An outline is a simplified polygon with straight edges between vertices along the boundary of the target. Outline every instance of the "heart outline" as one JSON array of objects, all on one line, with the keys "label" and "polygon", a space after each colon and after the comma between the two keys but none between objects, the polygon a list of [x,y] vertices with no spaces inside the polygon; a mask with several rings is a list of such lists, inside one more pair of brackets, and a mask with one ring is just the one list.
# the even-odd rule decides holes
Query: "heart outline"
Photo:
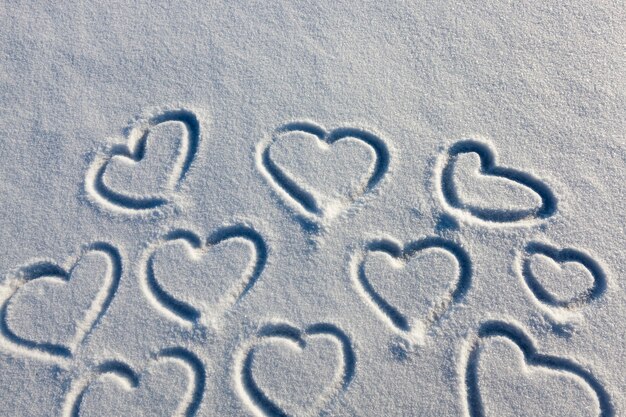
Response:
[{"label": "heart outline", "polygon": [[461,390],[465,400],[466,414],[470,417],[483,417],[485,413],[481,399],[478,378],[479,346],[482,339],[493,337],[502,337],[507,339],[517,346],[523,354],[525,364],[530,367],[545,368],[579,377],[595,393],[600,409],[600,417],[613,417],[615,413],[611,398],[600,381],[588,370],[572,359],[539,353],[533,340],[529,335],[520,325],[502,320],[489,320],[480,324],[477,334],[466,344],[461,363]]},{"label": "heart outline", "polygon": [[[570,247],[559,248],[543,242],[533,241],[526,245],[519,270],[525,284],[532,296],[539,302],[552,308],[571,309],[590,303],[598,299],[606,292],[608,285],[608,277],[601,264],[587,253],[578,249]],[[532,271],[531,266],[531,257],[536,254],[545,256],[560,265],[569,262],[573,262],[581,264],[591,275],[593,279],[593,284],[583,292],[568,300],[559,300],[544,287]]]},{"label": "heart outline", "polygon": [[[462,301],[472,284],[473,266],[469,255],[462,246],[450,240],[435,236],[428,236],[403,244],[389,237],[372,240],[366,244],[364,249],[355,253],[351,262],[351,273],[353,285],[363,300],[374,309],[375,313],[391,326],[393,330],[410,338],[424,336],[420,334],[415,334],[436,323],[452,304]],[[441,249],[450,254],[456,259],[459,271],[454,283],[443,295],[439,294],[434,306],[430,309],[425,320],[423,320],[424,329],[410,327],[409,317],[402,313],[375,290],[365,273],[365,262],[369,253],[379,252],[388,255],[395,260],[405,263],[422,250]]]},{"label": "heart outline", "polygon": [[302,330],[291,324],[284,322],[265,324],[259,330],[255,338],[248,342],[235,357],[234,378],[235,388],[242,400],[255,415],[262,417],[289,417],[289,415],[271,400],[256,383],[252,374],[252,363],[254,359],[254,349],[265,343],[269,343],[273,339],[282,339],[295,344],[301,350],[307,346],[306,338],[310,336],[322,336],[332,338],[339,342],[341,349],[342,369],[337,388],[332,386],[327,389],[328,393],[326,398],[321,398],[316,405],[316,408],[324,405],[335,395],[348,389],[356,374],[356,356],[351,338],[342,330],[334,324],[326,322],[315,323]]},{"label": "heart outline", "polygon": [[[460,218],[469,218],[480,223],[503,226],[508,225],[515,225],[544,220],[556,214],[558,209],[558,199],[548,185],[530,173],[497,164],[497,157],[493,146],[485,142],[472,138],[461,140],[453,144],[444,155],[438,159],[435,178],[437,192],[444,207],[449,211],[457,213]],[[541,208],[530,210],[509,210],[485,209],[464,205],[460,199],[454,185],[454,166],[459,155],[468,153],[475,153],[479,156],[481,164],[480,175],[504,178],[522,186],[538,195],[542,202]]]},{"label": "heart outline", "polygon": [[209,235],[204,242],[200,235],[193,231],[182,229],[175,229],[166,234],[162,239],[149,247],[141,264],[144,268],[140,272],[142,289],[145,295],[160,312],[184,325],[196,325],[202,317],[202,311],[188,302],[179,299],[162,288],[154,272],[153,262],[154,256],[159,249],[169,243],[179,240],[186,244],[192,251],[197,253],[230,240],[240,238],[252,243],[254,249],[252,254],[251,261],[254,265],[251,271],[242,277],[239,283],[245,283],[242,289],[238,291],[232,287],[222,297],[218,305],[222,305],[224,299],[234,298],[233,302],[223,309],[229,308],[238,303],[254,286],[259,279],[266,265],[269,250],[265,241],[259,232],[250,226],[241,223],[219,228]]},{"label": "heart outline", "polygon": [[[0,301],[0,337],[5,344],[11,347],[15,351],[32,356],[61,361],[72,358],[73,354],[76,349],[92,331],[106,313],[112,302],[120,282],[122,274],[122,257],[119,250],[111,244],[106,242],[94,242],[83,247],[77,257],[71,260],[71,265],[67,269],[53,261],[38,261],[32,262],[19,269],[16,277],[8,283],[10,289]],[[7,309],[14,295],[24,286],[41,278],[52,278],[59,281],[65,285],[71,284],[71,274],[78,262],[87,254],[93,252],[100,252],[106,256],[109,263],[108,280],[92,299],[92,303],[83,316],[86,322],[76,325],[76,333],[71,342],[66,345],[46,342],[36,342],[17,335],[10,328],[7,321]],[[104,297],[99,305],[93,304],[100,298],[103,293]],[[94,317],[89,320],[90,315]]]},{"label": "heart outline", "polygon": [[270,147],[282,135],[287,133],[298,132],[310,134],[326,144],[331,145],[345,139],[355,139],[363,143],[373,150],[375,155],[374,169],[370,171],[367,183],[353,202],[361,200],[381,183],[389,169],[391,158],[389,146],[380,136],[370,131],[354,127],[340,127],[328,130],[313,121],[291,121],[275,129],[269,138],[258,145],[257,150],[257,167],[270,185],[287,206],[296,213],[300,219],[315,225],[323,222],[325,218],[324,212],[313,194],[302,187],[279,167],[270,157]]},{"label": "heart outline", "polygon": [[143,159],[149,135],[152,129],[159,124],[169,122],[179,122],[184,125],[186,134],[182,135],[181,152],[171,170],[170,176],[174,184],[172,193],[179,189],[197,155],[202,138],[201,125],[199,118],[193,111],[183,108],[178,108],[164,111],[145,120],[136,127],[130,129],[126,144],[114,146],[106,157],[96,159],[89,169],[85,179],[85,188],[88,194],[99,204],[114,211],[122,211],[126,213],[140,213],[156,209],[170,202],[171,198],[166,196],[135,197],[118,192],[108,187],[104,181],[104,175],[110,161],[117,156],[128,159],[134,163],[138,163]]},{"label": "heart outline", "polygon": [[[117,376],[124,387],[130,391],[139,387],[143,373],[148,369],[148,363],[140,373],[124,361],[114,359],[102,362],[91,374],[79,379],[71,385],[64,402],[62,412],[62,417],[79,417],[81,405],[85,394],[90,385],[103,376],[109,374]],[[206,370],[201,360],[192,352],[181,347],[164,348],[156,354],[150,363],[155,363],[165,360],[177,360],[183,362],[186,367],[191,370],[192,378],[190,382],[193,387],[184,407],[180,405],[176,416],[190,417],[195,416],[200,407],[203,399],[206,382]],[[185,400],[180,403],[185,404]]]}]

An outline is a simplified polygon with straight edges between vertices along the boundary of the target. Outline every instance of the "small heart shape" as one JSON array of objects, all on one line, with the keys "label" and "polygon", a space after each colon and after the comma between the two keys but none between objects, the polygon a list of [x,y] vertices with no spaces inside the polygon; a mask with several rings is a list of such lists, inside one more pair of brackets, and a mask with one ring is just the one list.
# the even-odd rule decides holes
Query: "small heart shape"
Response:
[{"label": "small heart shape", "polygon": [[21,269],[1,307],[0,334],[4,340],[21,352],[42,352],[54,357],[71,357],[74,351],[106,312],[118,287],[122,271],[121,257],[118,250],[108,243],[98,242],[86,247],[68,270],[52,262],[35,262]]},{"label": "small heart shape", "polygon": [[607,276],[600,264],[593,258],[585,252],[572,248],[564,248],[560,249],[544,243],[532,242],[527,245],[522,263],[522,275],[528,288],[537,300],[552,307],[570,309],[574,309],[599,298],[605,292],[607,285]]},{"label": "small heart shape", "polygon": [[439,319],[452,303],[459,302],[471,286],[471,261],[466,251],[454,242],[437,237],[427,237],[403,245],[392,239],[387,238],[373,241],[366,245],[366,251],[358,254],[354,257],[352,272],[353,282],[361,296],[392,329],[411,338],[420,339],[427,328]]},{"label": "small heart shape", "polygon": [[[237,389],[244,402],[254,413],[264,416],[306,416],[315,415],[328,401],[331,397],[347,389],[354,376],[356,361],[350,338],[339,328],[330,323],[318,323],[308,327],[303,331],[289,324],[273,324],[263,327],[256,338],[243,350],[236,360],[236,377]],[[329,360],[327,356],[334,356],[334,360]]]},{"label": "small heart shape", "polygon": [[98,367],[93,374],[76,382],[66,397],[63,415],[68,417],[89,416],[194,416],[200,407],[204,392],[206,373],[201,361],[192,353],[182,348],[171,348],[162,351],[149,363],[141,374],[137,372],[128,364],[115,360],[105,362]]},{"label": "small heart shape", "polygon": [[266,263],[267,247],[261,235],[252,228],[241,224],[222,228],[210,235],[204,243],[197,233],[184,230],[174,230],[150,248],[145,260],[144,281],[144,290],[159,309],[173,317],[182,320],[186,323],[193,323],[204,317],[215,316],[227,309],[246,295],[258,280]]},{"label": "small heart shape", "polygon": [[440,181],[442,197],[449,208],[462,214],[486,222],[510,224],[531,220],[544,219],[553,215],[557,209],[557,199],[546,184],[529,173],[497,165],[495,153],[489,145],[472,139],[455,143],[448,151],[446,160],[442,162]]},{"label": "small heart shape", "polygon": [[153,210],[169,202],[188,172],[195,158],[201,139],[200,122],[193,112],[183,109],[179,109],[164,112],[152,117],[130,132],[127,145],[114,147],[109,157],[99,159],[94,163],[87,174],[85,183],[87,192],[99,203],[107,208],[127,212]]},{"label": "small heart shape", "polygon": [[329,131],[311,122],[295,122],[284,125],[276,130],[269,141],[260,144],[257,165],[270,184],[289,206],[305,219],[318,223],[336,216],[351,204],[359,200],[379,184],[389,168],[390,154],[386,143],[378,136],[368,131],[354,128],[339,128]]},{"label": "small heart shape", "polygon": [[[545,415],[581,416],[596,415],[603,417],[614,416],[614,411],[610,397],[599,380],[590,372],[571,359],[538,353],[533,341],[520,326],[501,321],[487,321],[480,326],[478,337],[470,346],[467,352],[464,385],[468,413],[470,417],[496,416]],[[483,366],[482,361],[495,358],[499,359],[491,366]],[[502,357],[511,359],[502,364]]]}]

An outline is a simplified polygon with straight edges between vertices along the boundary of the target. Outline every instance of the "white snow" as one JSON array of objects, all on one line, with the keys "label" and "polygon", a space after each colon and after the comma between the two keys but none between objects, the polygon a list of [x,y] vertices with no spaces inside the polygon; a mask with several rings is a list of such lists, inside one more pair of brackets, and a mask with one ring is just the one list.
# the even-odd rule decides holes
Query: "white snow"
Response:
[{"label": "white snow", "polygon": [[7,416],[498,416],[626,416],[626,227],[626,72],[626,8],[618,1],[569,2],[305,2],[4,2],[0,2],[0,415]]}]

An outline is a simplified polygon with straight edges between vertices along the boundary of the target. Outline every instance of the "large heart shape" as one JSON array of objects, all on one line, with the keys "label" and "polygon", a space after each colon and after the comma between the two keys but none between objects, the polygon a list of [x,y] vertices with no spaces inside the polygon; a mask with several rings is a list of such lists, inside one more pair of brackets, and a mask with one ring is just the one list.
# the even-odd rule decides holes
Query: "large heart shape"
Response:
[{"label": "large heart shape", "polygon": [[19,274],[8,285],[9,290],[2,302],[0,312],[0,335],[6,344],[23,353],[43,353],[54,358],[64,358],[71,357],[73,352],[80,344],[105,313],[111,302],[117,289],[122,271],[121,257],[118,250],[108,243],[98,242],[86,247],[77,259],[70,262],[71,266],[67,269],[52,262],[35,262],[21,269]]},{"label": "large heart shape", "polygon": [[459,302],[468,290],[471,284],[472,267],[469,256],[465,250],[454,242],[438,237],[428,237],[402,245],[393,239],[387,238],[373,241],[366,245],[365,251],[357,253],[353,260],[352,267],[353,283],[361,296],[392,329],[416,341],[422,338],[424,332],[432,323],[436,322],[452,303]]},{"label": "large heart shape", "polygon": [[131,130],[128,138],[127,145],[114,147],[108,157],[97,159],[92,165],[86,176],[86,189],[96,202],[111,210],[121,210],[128,213],[155,209],[169,202],[188,172],[195,158],[201,139],[201,128],[199,120],[193,112],[185,109],[177,109],[164,112],[150,118]]},{"label": "large heart shape", "polygon": [[200,407],[203,398],[206,376],[205,368],[196,355],[182,348],[170,348],[162,351],[148,365],[141,374],[125,363],[115,360],[104,362],[90,375],[75,382],[67,395],[63,409],[63,417],[94,416],[194,416]]},{"label": "large heart shape", "polygon": [[[347,389],[354,376],[356,359],[350,338],[340,328],[328,323],[318,323],[308,327],[303,331],[289,324],[273,324],[263,327],[256,338],[249,343],[236,358],[236,367],[235,382],[237,391],[249,409],[259,416],[306,416],[315,415],[327,402],[332,396]],[[335,361],[327,357],[334,354]]]},{"label": "large heart shape", "polygon": [[[594,414],[604,417],[613,416],[614,412],[611,399],[600,381],[589,371],[571,359],[538,353],[534,343],[522,328],[514,324],[501,321],[488,321],[481,325],[477,337],[466,352],[463,391],[469,416],[480,417],[487,415],[539,415],[588,416],[591,409],[595,409]],[[495,356],[500,360],[504,356],[514,359],[503,364],[499,363],[495,370],[483,367],[480,359],[483,355],[490,359]],[[495,355],[490,355],[487,347],[494,349]],[[499,344],[495,346],[486,346],[487,342]],[[508,413],[501,409],[492,409],[509,407]]]},{"label": "large heart shape", "polygon": [[293,122],[285,125],[277,129],[269,140],[260,144],[257,160],[258,167],[270,184],[292,209],[303,218],[316,223],[335,217],[350,205],[375,188],[381,181],[389,168],[390,156],[387,144],[378,136],[367,130],[345,127],[328,131],[313,122]]},{"label": "large heart shape", "polygon": [[267,260],[267,247],[261,235],[253,229],[243,224],[221,228],[212,234],[203,242],[199,235],[193,232],[184,230],[175,230],[169,233],[161,240],[149,248],[144,264],[146,269],[140,274],[144,277],[143,287],[150,300],[163,312],[188,324],[217,315],[245,296],[254,285],[260,276]]},{"label": "large heart shape", "polygon": [[548,218],[557,211],[557,199],[548,186],[542,181],[529,173],[497,165],[495,153],[489,145],[472,139],[456,142],[448,151],[446,157],[440,162],[441,170],[439,181],[442,197],[449,209],[456,212],[462,217],[467,217],[487,222],[505,224],[514,224],[520,222]]},{"label": "large heart shape", "polygon": [[521,273],[528,288],[537,300],[551,307],[570,309],[574,309],[590,302],[602,296],[607,287],[607,276],[600,264],[588,254],[573,248],[565,248],[559,249],[545,243],[537,242],[531,242],[526,247],[521,267]]}]

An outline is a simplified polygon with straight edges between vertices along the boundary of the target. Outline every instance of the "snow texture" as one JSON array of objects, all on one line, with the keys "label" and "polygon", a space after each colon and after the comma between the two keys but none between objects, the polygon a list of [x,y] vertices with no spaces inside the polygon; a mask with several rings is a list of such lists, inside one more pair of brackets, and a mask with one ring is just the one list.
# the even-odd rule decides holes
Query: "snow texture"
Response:
[{"label": "snow texture", "polygon": [[626,186],[626,54],[626,7],[615,1],[262,2],[0,2],[0,398],[2,416],[586,416],[626,416]]}]

